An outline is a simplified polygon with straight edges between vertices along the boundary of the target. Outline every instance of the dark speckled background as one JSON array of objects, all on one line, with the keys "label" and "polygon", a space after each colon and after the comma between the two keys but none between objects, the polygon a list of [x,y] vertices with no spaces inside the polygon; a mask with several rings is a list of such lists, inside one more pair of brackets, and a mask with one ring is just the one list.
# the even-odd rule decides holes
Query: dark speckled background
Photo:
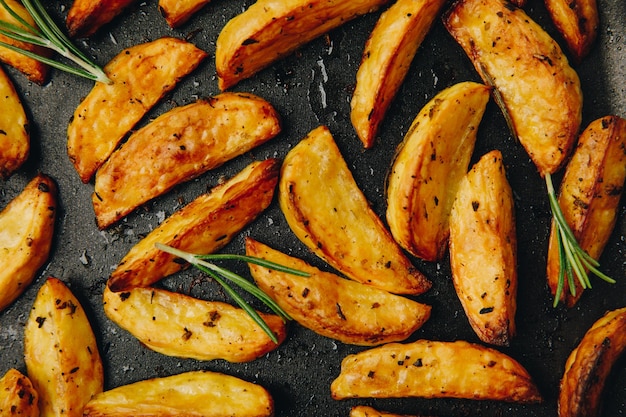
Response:
[{"label": "dark speckled background", "polygon": [[[100,298],[107,277],[125,253],[143,236],[179,207],[216,184],[220,177],[233,175],[252,160],[284,156],[307,132],[321,124],[328,125],[365,195],[380,216],[385,212],[384,179],[394,151],[419,109],[440,90],[456,82],[479,79],[465,56],[438,20],[417,54],[409,74],[381,127],[380,138],[374,149],[364,151],[349,122],[349,101],[363,45],[377,18],[377,13],[356,19],[305,46],[296,53],[234,87],[235,91],[253,92],[269,100],[279,110],[284,122],[283,132],[269,143],[157,199],[128,217],[116,227],[101,232],[96,227],[90,198],[94,184],[82,184],[67,158],[65,132],[73,110],[90,89],[93,83],[55,71],[47,86],[33,85],[13,69],[8,69],[32,120],[32,155],[24,167],[7,181],[0,184],[0,207],[4,207],[39,170],[52,175],[60,187],[60,208],[51,259],[21,298],[0,315],[0,375],[12,367],[25,371],[22,353],[23,328],[37,290],[48,275],[58,277],[70,286],[90,315],[104,361],[106,389],[143,379],[200,369],[219,371],[264,385],[276,399],[276,416],[347,416],[351,405],[366,404],[396,412],[454,417],[468,416],[555,417],[558,384],[566,357],[590,325],[606,311],[626,305],[626,217],[623,203],[618,223],[601,260],[606,272],[619,280],[614,287],[594,279],[594,290],[586,293],[575,309],[552,308],[544,277],[545,257],[550,216],[543,182],[519,144],[512,139],[496,106],[490,103],[480,128],[474,159],[495,147],[502,151],[516,201],[519,255],[518,333],[511,346],[502,350],[522,363],[532,375],[546,400],[542,405],[527,405],[447,399],[434,400],[412,399],[333,401],[328,391],[345,355],[363,350],[321,337],[293,323],[285,343],[269,355],[248,364],[231,364],[221,361],[204,362],[168,357],[150,351],[104,316]],[[140,125],[172,108],[218,92],[213,59],[218,32],[228,20],[251,4],[250,0],[214,0],[182,28],[172,31],[158,13],[156,1],[139,2],[80,46],[103,65],[124,48],[165,35],[188,37],[211,57],[150,112]],[[577,67],[585,95],[583,126],[606,114],[626,115],[626,3],[620,0],[599,0],[601,23],[598,40],[591,54]],[[451,284],[448,258],[437,264],[413,261],[434,283],[432,290],[417,299],[433,306],[432,318],[410,338],[478,341],[469,326]],[[321,267],[325,267],[294,237],[275,203],[224,250],[243,253],[243,238],[247,235]],[[199,273],[188,271],[163,280],[159,285],[207,299],[226,299],[216,284],[208,282],[192,286]],[[626,413],[626,373],[623,358],[608,382],[603,416],[619,416]],[[526,10],[552,34],[557,36],[540,0],[531,0]],[[53,16],[63,22],[69,4],[68,0],[46,2]],[[233,268],[246,275],[246,267],[234,264]]]}]

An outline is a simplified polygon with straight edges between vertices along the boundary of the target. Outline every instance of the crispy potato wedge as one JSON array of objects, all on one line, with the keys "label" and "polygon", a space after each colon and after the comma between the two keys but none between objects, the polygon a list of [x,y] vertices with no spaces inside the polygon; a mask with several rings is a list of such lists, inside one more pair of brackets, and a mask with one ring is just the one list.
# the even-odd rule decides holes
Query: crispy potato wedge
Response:
[{"label": "crispy potato wedge", "polygon": [[[203,360],[223,359],[232,362],[247,362],[258,358],[273,350],[278,346],[269,337],[248,315],[244,310],[222,302],[200,300],[186,295],[155,288],[136,288],[116,294],[106,287],[103,295],[104,311],[111,320],[129,332],[149,348],[165,355]],[[287,337],[285,324],[279,316],[259,313],[275,334],[280,344]]]},{"label": "crispy potato wedge", "polygon": [[444,0],[398,0],[383,12],[366,43],[361,62],[356,77],[356,85],[351,101],[351,120],[357,134],[365,148],[371,148],[374,144],[379,127],[387,111],[406,75],[420,45],[443,6]]},{"label": "crispy potato wedge", "polygon": [[160,12],[168,24],[172,28],[176,28],[183,25],[185,23],[197,12],[210,2],[210,0],[159,0],[158,5]]},{"label": "crispy potato wedge", "polygon": [[29,378],[15,369],[9,369],[0,380],[0,416],[8,416],[39,417],[38,394],[34,388]]},{"label": "crispy potato wedge", "polygon": [[57,201],[57,186],[51,178],[43,174],[39,174],[29,182],[22,192],[9,203],[0,214],[0,312],[8,306],[30,285],[40,268],[47,262],[50,252],[55,225]]},{"label": "crispy potato wedge", "polygon": [[541,401],[541,396],[527,371],[515,360],[503,353],[483,346],[462,341],[446,342],[419,340],[408,344],[392,343],[347,356],[342,362],[340,375],[331,383],[331,394],[334,399],[359,398],[387,398],[410,397],[437,398],[459,398],[513,402],[534,403]]},{"label": "crispy potato wedge", "polygon": [[[581,135],[574,153],[567,166],[560,188],[558,200],[564,216],[581,247],[594,259],[599,259],[612,232],[619,214],[620,202],[626,176],[626,120],[616,116],[606,116],[591,122]],[[547,278],[552,294],[556,295],[559,280],[560,262],[556,229],[553,222],[551,229],[548,251],[547,266]],[[565,278],[563,292],[558,298],[571,308],[580,299],[583,289],[578,279],[574,279],[575,295],[571,294],[569,281]]]},{"label": "crispy potato wedge", "polygon": [[210,193],[199,196],[195,200],[173,214],[132,248],[124,257],[109,278],[108,285],[112,291],[118,292],[137,287],[148,286],[186,267],[174,256],[159,250],[154,246],[157,242],[193,253],[203,254],[215,252],[224,246],[245,226],[257,217],[272,201],[278,178],[281,163],[275,159],[269,159],[261,162],[253,162],[231,179],[215,187]]},{"label": "crispy potato wedge", "polygon": [[103,391],[103,367],[93,331],[83,308],[67,286],[59,279],[50,277],[44,283],[38,293],[25,328],[24,339],[24,353],[28,376],[39,395],[39,406],[42,417],[65,415],[69,417],[83,416],[83,406],[95,395]]},{"label": "crispy potato wedge", "polygon": [[[42,86],[47,81],[49,72],[49,66],[6,47],[0,45],[0,61],[15,68],[22,73],[31,81]],[[22,49],[47,57],[51,54],[46,48],[14,40],[0,34],[0,42],[15,46]],[[23,19],[33,27],[37,27],[32,17],[21,3],[16,0],[5,0],[8,6]],[[0,21],[7,22],[18,26],[23,27],[4,7],[0,7]]]},{"label": "crispy potato wedge", "polygon": [[564,374],[561,381],[558,403],[558,417],[566,417],[599,416],[600,412],[602,395],[608,375],[616,361],[623,353],[626,348],[626,308],[610,311],[592,325],[577,346],[571,353],[566,362]]},{"label": "crispy potato wedge", "polygon": [[599,15],[596,0],[545,0],[545,4],[553,22],[559,31],[566,43],[568,49],[572,55],[575,62],[580,62],[589,52],[596,39],[599,25]]},{"label": "crispy potato wedge", "polygon": [[328,128],[322,125],[312,131],[286,155],[283,163],[279,185],[279,198],[280,206],[290,227],[297,237],[316,254],[349,278],[393,293],[404,294],[419,294],[428,290],[431,284],[425,276],[415,268],[372,209],[356,183]]},{"label": "crispy potato wedge", "polygon": [[277,60],[291,53],[301,46],[348,21],[361,15],[373,12],[390,0],[354,0],[350,1],[332,0],[284,0],[279,2],[272,0],[259,0],[249,6],[247,10],[231,19],[223,28],[217,39],[215,55],[218,78],[218,85],[221,90],[226,90],[242,80],[248,78]]},{"label": "crispy potato wedge", "polygon": [[540,174],[553,173],[563,165],[575,142],[580,127],[582,108],[582,94],[578,76],[569,64],[559,45],[535,22],[521,9],[513,7],[505,0],[458,0],[444,16],[444,23],[449,32],[462,47],[485,82],[495,87],[494,94],[513,131],[537,167]]},{"label": "crispy potato wedge", "polygon": [[91,36],[103,26],[125,10],[128,6],[135,2],[135,0],[74,0],[67,14],[66,23],[70,36],[77,38],[85,38]]},{"label": "crispy potato wedge", "polygon": [[144,203],[167,192],[179,183],[193,179],[207,171],[215,168],[276,136],[281,129],[279,116],[271,104],[259,97],[247,94],[229,92],[174,109],[160,116],[143,128],[134,132],[122,146],[114,152],[96,173],[94,193],[92,197],[98,228],[103,229],[118,221]]},{"label": "crispy potato wedge", "polygon": [[88,183],[95,172],[110,155],[128,132],[162,96],[175,87],[178,81],[197,67],[207,54],[189,42],[171,37],[164,37],[154,41],[127,48],[110,61],[104,68],[113,84],[97,83],[76,109],[68,127],[68,155],[83,182]]},{"label": "crispy potato wedge", "polygon": [[114,417],[154,416],[171,417],[177,416],[220,417],[226,416],[241,417],[269,417],[273,415],[274,403],[268,391],[261,386],[229,375],[207,371],[192,371],[176,375],[145,380],[122,386],[101,393],[88,403],[85,408],[85,416],[94,417]]},{"label": "crispy potato wedge", "polygon": [[472,82],[461,82],[440,92],[424,107],[413,121],[403,141],[399,146],[387,182],[387,206],[386,217],[391,232],[397,242],[410,253],[427,261],[440,260],[446,252],[449,233],[449,216],[459,182],[467,171],[474,147],[478,127],[490,97],[489,86]]},{"label": "crispy potato wedge", "polygon": [[472,328],[483,342],[507,347],[515,333],[516,296],[518,283],[517,272],[517,244],[514,205],[512,191],[507,179],[500,151],[494,150],[482,156],[460,183],[457,195],[452,207],[450,218],[450,261],[454,286]]},{"label": "crispy potato wedge", "polygon": [[322,271],[299,259],[286,255],[250,238],[246,238],[246,253],[251,256],[259,257],[298,270],[309,273],[309,278],[273,270],[250,263],[250,271],[257,285],[272,298],[295,320],[303,326],[321,335],[338,340],[344,343],[367,346],[372,346],[390,342],[404,340],[420,327],[430,316],[431,307],[394,294]]},{"label": "crispy potato wedge", "polygon": [[0,68],[0,108],[2,108],[2,112],[0,112],[0,178],[6,179],[21,166],[27,160],[30,150],[30,137],[28,127],[28,120],[23,106],[13,84],[5,72]]},{"label": "crispy potato wedge", "polygon": [[349,417],[410,417],[412,416],[396,414],[386,412],[378,411],[372,407],[366,406],[353,406],[350,411]]}]

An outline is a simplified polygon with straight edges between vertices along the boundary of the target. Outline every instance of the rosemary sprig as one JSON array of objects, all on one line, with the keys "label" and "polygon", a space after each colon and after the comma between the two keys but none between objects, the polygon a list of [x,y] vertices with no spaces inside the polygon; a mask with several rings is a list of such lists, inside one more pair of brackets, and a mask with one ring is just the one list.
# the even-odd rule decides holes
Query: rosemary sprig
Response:
[{"label": "rosemary sprig", "polygon": [[0,0],[0,4],[20,25],[14,24],[0,20],[0,34],[17,41],[31,44],[49,49],[55,52],[77,64],[77,68],[8,43],[0,40],[0,45],[63,71],[92,80],[104,83],[111,84],[111,81],[101,68],[80,51],[58,27],[42,5],[39,0],[22,0],[22,4],[34,20],[36,27],[28,23],[7,4],[5,0]]},{"label": "rosemary sprig", "polygon": [[576,296],[576,288],[574,277],[575,275],[583,289],[591,288],[591,282],[587,271],[591,272],[598,277],[609,283],[615,283],[616,281],[605,274],[598,269],[600,265],[598,261],[591,257],[585,250],[581,248],[577,240],[567,222],[559,205],[550,174],[546,173],[545,178],[551,210],[556,228],[559,253],[559,276],[553,307],[557,306],[561,297],[566,279],[572,296]]},{"label": "rosemary sprig", "polygon": [[308,273],[297,270],[259,258],[244,255],[226,254],[215,254],[197,255],[159,243],[154,244],[158,249],[178,257],[184,260],[211,277],[221,285],[229,296],[261,327],[274,343],[278,343],[276,336],[271,329],[263,319],[226,281],[227,280],[232,282],[261,301],[285,321],[291,320],[290,316],[272,299],[264,292],[245,278],[226,269],[206,261],[227,260],[238,260],[259,265],[267,268],[300,276],[309,276]]}]

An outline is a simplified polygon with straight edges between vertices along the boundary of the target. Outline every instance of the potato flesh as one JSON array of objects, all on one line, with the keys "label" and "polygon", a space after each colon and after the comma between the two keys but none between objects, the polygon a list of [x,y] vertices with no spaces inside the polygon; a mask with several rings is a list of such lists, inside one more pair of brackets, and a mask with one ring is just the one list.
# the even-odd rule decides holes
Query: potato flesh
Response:
[{"label": "potato flesh", "polygon": [[118,221],[145,202],[165,193],[181,182],[188,181],[261,144],[276,136],[280,131],[279,115],[267,101],[249,94],[224,93],[218,96],[173,109],[131,135],[121,148],[114,152],[97,172],[92,199],[99,228],[103,229]]},{"label": "potato flesh", "polygon": [[459,182],[467,171],[476,139],[477,130],[489,98],[489,86],[472,82],[461,82],[440,92],[423,108],[414,120],[396,154],[388,180],[386,217],[392,234],[397,242],[410,253],[427,261],[436,261],[443,257],[447,248],[449,232],[449,216]]},{"label": "potato flesh", "polygon": [[320,126],[312,131],[286,155],[283,163],[279,185],[279,200],[281,209],[290,227],[297,237],[317,255],[348,277],[356,281],[398,294],[419,294],[429,290],[431,283],[409,261],[382,222],[373,211],[356,183],[331,134],[326,126]]},{"label": "potato flesh", "polygon": [[561,167],[575,142],[582,118],[582,94],[578,75],[570,66],[560,47],[539,25],[529,18],[523,10],[509,6],[505,0],[463,0],[457,2],[443,19],[448,30],[465,51],[480,75],[489,84],[493,84],[503,103],[503,111],[509,115],[513,131],[537,167],[540,174],[553,173]]},{"label": "potato flesh", "polygon": [[67,14],[66,23],[69,33],[71,37],[82,38],[89,37],[99,30],[102,26],[108,23],[130,5],[136,0],[74,0]]},{"label": "potato flesh", "polygon": [[546,7],[555,25],[565,41],[570,52],[576,62],[580,62],[589,52],[596,39],[599,25],[599,15],[596,0],[545,0]]},{"label": "potato flesh", "polygon": [[331,383],[331,396],[336,399],[359,398],[391,398],[412,397],[435,398],[458,398],[533,403],[542,401],[538,391],[527,372],[517,361],[502,353],[483,346],[462,341],[446,342],[420,340],[407,344],[392,343],[347,356],[342,362],[340,375]]},{"label": "potato flesh", "polygon": [[159,0],[158,5],[160,12],[163,16],[168,24],[172,28],[176,28],[183,25],[185,23],[198,11],[211,1],[209,0]]},{"label": "potato flesh", "polygon": [[88,183],[96,171],[106,160],[129,131],[162,96],[175,87],[178,81],[197,67],[207,54],[190,43],[176,38],[164,37],[151,42],[133,46],[121,52],[104,67],[104,71],[112,81],[112,84],[97,83],[83,101],[78,106],[68,127],[68,152],[70,159],[83,182]]},{"label": "potato flesh", "polygon": [[299,259],[288,256],[265,245],[248,238],[246,242],[246,253],[251,256],[259,257],[301,271],[309,273],[310,277],[302,277],[269,269],[250,263],[250,270],[258,286],[271,297],[297,322],[319,334],[346,343],[367,346],[379,345],[385,343],[404,340],[420,327],[429,318],[431,307],[354,281],[344,279],[334,274],[321,271]]},{"label": "potato flesh", "polygon": [[0,312],[9,306],[32,282],[40,268],[47,262],[51,247],[56,216],[57,196],[57,190],[56,185],[51,178],[43,174],[39,174],[29,182],[22,192],[9,203],[0,214]]},{"label": "potato flesh", "polygon": [[355,90],[351,100],[351,121],[365,148],[371,148],[374,144],[379,126],[405,77],[418,48],[444,4],[444,0],[398,0],[382,13],[367,42],[357,74]]},{"label": "potato flesh", "polygon": [[269,159],[264,161],[251,163],[238,174],[226,182],[214,188],[210,193],[199,196],[192,202],[173,214],[133,247],[124,257],[109,278],[108,286],[114,291],[122,291],[137,287],[149,286],[157,281],[182,269],[184,265],[177,261],[176,257],[156,248],[155,243],[159,242],[192,253],[201,254],[212,253],[223,247],[245,226],[257,217],[272,201],[278,178],[280,163],[277,159]]},{"label": "potato flesh", "polygon": [[291,53],[299,47],[353,18],[376,10],[390,0],[354,0],[350,1],[332,0],[259,0],[249,6],[247,10],[227,22],[217,39],[215,55],[219,89],[226,90],[243,79],[248,78],[277,60]]},{"label": "potato flesh", "polygon": [[83,415],[83,407],[92,397],[103,391],[103,368],[94,334],[84,310],[76,298],[62,281],[55,278],[48,278],[38,293],[25,328],[24,341],[24,354],[28,375],[40,397],[39,405],[42,417],[65,415],[69,417],[78,417]]},{"label": "potato flesh", "polygon": [[[278,346],[269,337],[248,315],[245,311],[225,303],[200,300],[181,294],[154,288],[136,288],[115,294],[106,287],[103,298],[105,314],[114,322],[129,332],[149,348],[165,355],[203,360],[223,359],[232,362],[247,362],[258,358],[273,350]],[[275,334],[280,344],[285,338],[286,332],[285,324],[280,317],[259,313]]]},{"label": "potato flesh", "polygon": [[9,369],[0,380],[0,416],[12,416],[14,415],[24,417],[39,417],[38,394],[28,377],[24,375],[16,369]]},{"label": "potato flesh", "polygon": [[[590,123],[580,136],[577,147],[567,167],[561,183],[558,200],[565,219],[582,249],[595,259],[599,259],[616,223],[619,214],[620,202],[626,176],[626,120],[616,116],[605,116]],[[554,223],[551,230],[547,264],[547,280],[552,293],[554,296],[558,285],[560,265],[556,232]],[[571,307],[578,301],[583,291],[578,279],[574,278],[576,295],[571,294],[569,284],[565,278],[561,300]]]},{"label": "potato flesh", "polygon": [[25,162],[29,155],[30,149],[30,138],[28,130],[28,121],[22,104],[12,82],[3,70],[0,67],[0,106],[3,110],[0,113],[0,178],[6,179],[14,172]]}]

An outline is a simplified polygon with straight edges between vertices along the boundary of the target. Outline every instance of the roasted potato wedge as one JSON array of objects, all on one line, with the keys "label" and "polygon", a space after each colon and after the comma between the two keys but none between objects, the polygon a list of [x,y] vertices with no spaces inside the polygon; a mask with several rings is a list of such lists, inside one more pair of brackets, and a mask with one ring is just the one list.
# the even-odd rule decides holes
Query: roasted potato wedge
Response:
[{"label": "roasted potato wedge", "polygon": [[[42,86],[47,81],[49,72],[49,66],[6,47],[0,45],[0,61],[15,68],[22,73],[31,81]],[[0,34],[0,42],[14,46],[46,57],[50,57],[50,52],[45,48],[31,44],[14,40]],[[16,0],[4,0],[8,6],[31,26],[37,27],[32,17],[21,3]],[[4,7],[0,7],[0,21],[7,22],[18,26],[23,27]]]},{"label": "roasted potato wedge", "polygon": [[121,140],[129,131],[164,94],[173,89],[178,81],[197,67],[207,54],[189,42],[171,37],[164,37],[151,42],[137,45],[124,50],[114,58],[103,68],[113,84],[97,83],[76,109],[68,127],[68,155],[83,182],[88,183],[96,171],[115,149]]},{"label": "roasted potato wedge", "polygon": [[34,388],[29,378],[15,369],[9,369],[0,380],[0,416],[7,416],[39,417],[38,394]]},{"label": "roasted potato wedge", "polygon": [[57,186],[51,178],[43,174],[39,174],[29,182],[22,192],[9,203],[0,214],[0,312],[8,306],[30,285],[40,268],[47,262],[50,252],[55,224],[57,200]]},{"label": "roasted potato wedge", "polygon": [[599,15],[596,0],[545,0],[545,4],[553,22],[559,31],[566,43],[568,49],[572,55],[575,62],[580,62],[589,52],[596,39],[599,25]]},{"label": "roasted potato wedge", "polygon": [[115,151],[96,173],[94,192],[92,196],[98,227],[103,229],[118,221],[144,203],[168,191],[179,183],[193,179],[233,158],[242,154],[276,136],[280,131],[279,116],[271,104],[259,97],[240,93],[224,93],[217,96],[174,109],[160,116],[143,128],[133,133],[121,147]]},{"label": "roasted potato wedge", "polygon": [[484,155],[461,181],[450,215],[450,261],[454,286],[472,328],[483,342],[507,347],[515,333],[516,296],[518,283],[517,274],[517,244],[514,205],[512,191],[507,179],[500,151],[494,150]]},{"label": "roasted potato wedge", "polygon": [[[269,337],[248,315],[244,310],[222,302],[200,300],[186,295],[155,288],[136,288],[115,294],[106,287],[103,295],[104,311],[111,320],[129,332],[148,348],[165,355],[203,360],[223,359],[232,362],[248,362],[264,355],[278,346]],[[280,344],[286,338],[286,325],[279,316],[259,313],[275,334]]]},{"label": "roasted potato wedge", "polygon": [[[612,232],[619,214],[620,202],[626,176],[626,120],[616,116],[607,116],[596,120],[589,124],[579,138],[577,147],[568,164],[561,183],[558,201],[564,217],[582,249],[595,259],[599,259]],[[547,278],[552,294],[556,295],[560,273],[559,247],[554,222],[551,229],[548,251],[547,268]],[[575,290],[573,295],[568,280],[564,279],[563,292],[558,298],[571,307],[578,301],[583,292],[580,282],[574,278]]]},{"label": "roasted potato wedge", "polygon": [[425,276],[414,267],[369,205],[355,181],[328,128],[322,125],[312,131],[286,155],[283,163],[279,185],[279,198],[280,206],[290,227],[297,237],[316,254],[349,278],[393,293],[406,294],[419,294],[428,290],[431,284]]},{"label": "roasted potato wedge", "polygon": [[28,120],[24,108],[12,82],[0,66],[0,108],[3,110],[0,113],[0,178],[6,179],[22,165],[27,160],[30,150],[30,137],[28,129]]},{"label": "roasted potato wedge", "polygon": [[56,278],[47,278],[38,293],[25,328],[24,339],[24,353],[28,376],[39,395],[39,406],[42,417],[57,416],[79,417],[83,415],[83,408],[86,403],[103,390],[103,367],[93,331],[83,308],[77,299],[63,282]]},{"label": "roasted potato wedge", "polygon": [[395,414],[386,412],[382,412],[377,410],[372,407],[366,406],[353,406],[350,411],[349,417],[417,417],[419,416],[414,416]]},{"label": "roasted potato wedge", "polygon": [[160,12],[168,24],[172,28],[176,28],[183,25],[185,23],[198,11],[211,1],[209,0],[159,0],[158,5]]},{"label": "roasted potato wedge", "polygon": [[259,0],[249,6],[247,10],[231,19],[224,27],[217,38],[215,55],[218,78],[218,85],[221,90],[226,90],[242,80],[248,78],[277,60],[291,53],[301,46],[348,21],[361,15],[373,12],[390,0],[354,0],[350,1],[332,0],[286,0],[278,2],[273,0]]},{"label": "roasted potato wedge", "polygon": [[540,174],[553,173],[563,165],[575,142],[580,127],[582,108],[582,95],[579,79],[558,44],[535,22],[521,9],[513,7],[505,0],[458,0],[444,16],[444,23],[449,32],[465,51],[480,75],[486,83],[495,87],[494,94],[513,131],[537,167]]},{"label": "roasted potato wedge", "polygon": [[173,214],[132,248],[124,257],[109,278],[108,285],[112,291],[118,292],[137,287],[149,286],[161,279],[182,269],[185,265],[180,263],[176,257],[154,247],[157,242],[193,253],[203,254],[217,251],[224,246],[245,226],[257,217],[272,202],[280,168],[280,162],[274,158],[259,162],[253,162],[231,179],[215,187],[210,193],[199,196],[195,200]]},{"label": "roasted potato wedge", "polygon": [[257,285],[272,298],[295,320],[303,326],[321,335],[338,340],[344,343],[367,346],[372,346],[395,341],[405,340],[430,317],[431,307],[394,294],[322,271],[299,259],[291,257],[252,239],[246,238],[246,254],[261,258],[301,271],[309,273],[309,278],[273,270],[250,263],[250,271]]},{"label": "roasted potato wedge", "polygon": [[84,415],[91,417],[108,417],[160,416],[167,417],[184,416],[221,417],[225,416],[242,417],[269,417],[273,415],[274,403],[268,391],[259,385],[225,374],[207,371],[192,371],[176,375],[145,380],[122,386],[101,393],[86,405]]},{"label": "roasted potato wedge", "polygon": [[441,398],[445,397],[514,402],[533,403],[541,401],[541,396],[527,371],[515,360],[503,353],[483,346],[462,341],[446,342],[419,340],[408,344],[391,343],[347,356],[342,362],[340,375],[331,383],[331,394],[334,399],[359,398],[387,398],[408,397]]},{"label": "roasted potato wedge", "polygon": [[448,88],[439,93],[424,107],[413,121],[403,141],[399,146],[388,178],[386,218],[391,232],[397,242],[410,253],[427,261],[440,260],[446,252],[449,233],[449,215],[460,180],[466,174],[475,144],[477,129],[490,97],[489,86],[472,82],[462,82]]},{"label": "roasted potato wedge", "polygon": [[70,36],[77,38],[84,38],[89,37],[131,5],[136,0],[74,0],[67,14],[66,23]]},{"label": "roasted potato wedge", "polygon": [[356,85],[351,101],[351,120],[357,134],[366,149],[374,145],[379,126],[405,77],[416,53],[424,38],[444,4],[444,0],[398,0],[383,12],[366,43],[362,58],[356,77]]},{"label": "roasted potato wedge", "polygon": [[622,354],[626,348],[626,308],[622,308],[610,311],[592,325],[577,346],[571,353],[566,362],[564,374],[561,381],[558,403],[558,417],[565,417],[600,416],[601,399],[608,375],[616,361]]}]

